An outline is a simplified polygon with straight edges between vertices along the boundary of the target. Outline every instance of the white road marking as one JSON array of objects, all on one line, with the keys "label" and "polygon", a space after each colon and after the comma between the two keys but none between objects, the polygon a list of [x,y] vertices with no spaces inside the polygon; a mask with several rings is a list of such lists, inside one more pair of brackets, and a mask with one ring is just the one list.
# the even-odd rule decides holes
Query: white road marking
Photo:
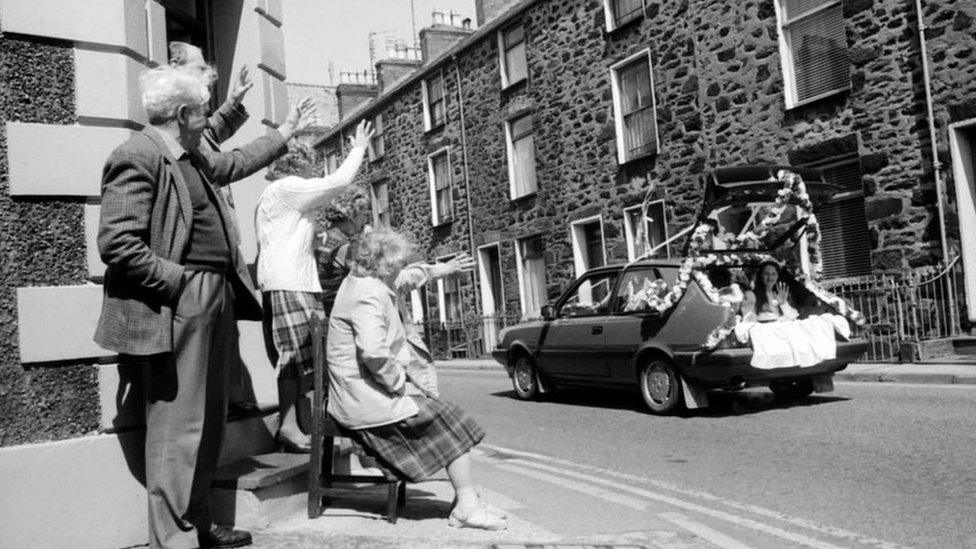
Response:
[{"label": "white road marking", "polygon": [[506,463],[493,463],[494,467],[500,469],[551,483],[567,489],[574,490],[612,503],[616,503],[640,511],[646,511],[648,507],[647,503],[639,499],[611,492],[594,485],[570,480],[565,478]]},{"label": "white road marking", "polygon": [[843,549],[839,546],[818,540],[805,535],[788,531],[747,518],[662,494],[586,474],[528,461],[523,459],[504,460],[499,463],[514,463],[588,481],[670,505],[745,527],[799,545],[820,549]]},{"label": "white road marking", "polygon": [[671,512],[666,512],[658,514],[663,518],[681,527],[697,536],[702,538],[723,549],[751,549],[748,545],[743,544],[728,536],[700,522],[694,521],[679,513]]},{"label": "white road marking", "polygon": [[749,512],[813,531],[859,544],[874,546],[883,549],[909,549],[904,546],[860,534],[836,527],[821,525],[805,519],[790,516],[780,512],[749,504],[734,501],[701,491],[684,489],[672,484],[655,479],[617,472],[540,454],[484,444],[480,447],[498,452],[572,467],[633,482],[638,482],[694,498],[720,504],[741,511]]}]

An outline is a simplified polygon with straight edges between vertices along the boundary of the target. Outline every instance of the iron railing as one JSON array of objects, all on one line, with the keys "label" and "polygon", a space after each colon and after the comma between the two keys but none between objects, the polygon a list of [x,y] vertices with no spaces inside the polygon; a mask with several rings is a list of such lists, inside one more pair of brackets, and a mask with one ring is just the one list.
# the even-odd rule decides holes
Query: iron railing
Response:
[{"label": "iron railing", "polygon": [[[855,332],[870,343],[869,351],[862,360],[869,362],[886,362],[908,360],[903,354],[906,348],[928,340],[957,337],[963,333],[960,319],[965,317],[965,299],[961,292],[963,271],[957,256],[947,263],[915,269],[902,273],[831,279],[820,283],[823,288],[845,299],[853,307],[863,313],[868,322]],[[517,314],[467,315],[457,320],[446,322],[430,320],[415,325],[424,334],[435,359],[472,358],[488,356],[495,345],[499,330],[525,320]]]},{"label": "iron railing", "polygon": [[908,358],[901,355],[906,345],[910,347],[922,341],[955,337],[962,334],[960,321],[965,304],[964,299],[957,291],[961,286],[963,273],[961,264],[956,257],[946,263],[918,268],[898,274],[873,275],[829,280],[821,283],[825,289],[845,299],[855,308],[865,315],[867,322],[860,332],[870,343],[870,349],[864,361],[894,361]]}]

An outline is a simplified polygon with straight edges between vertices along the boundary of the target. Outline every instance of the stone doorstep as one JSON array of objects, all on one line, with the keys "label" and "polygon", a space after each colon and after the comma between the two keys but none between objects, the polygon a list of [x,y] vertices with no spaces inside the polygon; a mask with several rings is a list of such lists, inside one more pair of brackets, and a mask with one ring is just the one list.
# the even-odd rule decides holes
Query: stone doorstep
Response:
[{"label": "stone doorstep", "polygon": [[953,337],[953,345],[955,354],[960,355],[972,356],[976,355],[976,337],[971,336]]},{"label": "stone doorstep", "polygon": [[235,461],[219,468],[213,483],[215,487],[231,489],[248,490],[255,490],[261,488],[266,488],[307,472],[310,465],[310,454],[268,453],[261,455],[256,455]]},{"label": "stone doorstep", "polygon": [[267,453],[243,458],[220,467],[213,482],[213,500],[215,520],[219,523],[230,524],[247,529],[264,529],[276,522],[292,516],[307,508],[307,491],[310,456],[305,454]]}]

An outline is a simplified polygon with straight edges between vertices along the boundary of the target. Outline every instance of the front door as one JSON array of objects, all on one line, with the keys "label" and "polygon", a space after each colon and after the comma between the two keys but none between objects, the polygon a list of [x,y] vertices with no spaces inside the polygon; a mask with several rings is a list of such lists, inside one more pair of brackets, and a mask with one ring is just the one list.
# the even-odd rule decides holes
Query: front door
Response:
[{"label": "front door", "polygon": [[952,155],[953,177],[955,189],[957,217],[960,237],[960,250],[964,273],[964,288],[969,322],[976,322],[976,119],[952,125],[950,133],[950,142]]},{"label": "front door", "polygon": [[607,377],[608,371],[604,355],[605,329],[611,292],[617,273],[612,271],[585,276],[580,279],[558,307],[555,319],[551,321],[540,346],[540,358],[543,370],[558,377],[570,379],[577,378]]}]

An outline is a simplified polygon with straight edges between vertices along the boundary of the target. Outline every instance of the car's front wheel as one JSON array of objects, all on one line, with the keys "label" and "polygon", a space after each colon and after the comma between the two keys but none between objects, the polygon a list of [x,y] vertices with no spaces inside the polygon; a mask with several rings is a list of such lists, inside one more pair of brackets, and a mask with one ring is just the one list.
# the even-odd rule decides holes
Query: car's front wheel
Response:
[{"label": "car's front wheel", "polygon": [[539,393],[539,383],[537,371],[531,357],[525,354],[520,354],[516,359],[514,364],[512,378],[513,387],[518,398],[522,400],[530,400],[536,398]]},{"label": "car's front wheel", "polygon": [[778,397],[792,399],[806,397],[814,392],[814,385],[812,379],[808,378],[792,378],[790,379],[781,379],[770,382],[769,389]]},{"label": "car's front wheel", "polygon": [[678,409],[682,402],[682,391],[680,378],[673,364],[668,361],[654,358],[650,360],[642,367],[640,375],[640,387],[643,399],[650,412],[656,414],[666,414],[671,413]]}]

